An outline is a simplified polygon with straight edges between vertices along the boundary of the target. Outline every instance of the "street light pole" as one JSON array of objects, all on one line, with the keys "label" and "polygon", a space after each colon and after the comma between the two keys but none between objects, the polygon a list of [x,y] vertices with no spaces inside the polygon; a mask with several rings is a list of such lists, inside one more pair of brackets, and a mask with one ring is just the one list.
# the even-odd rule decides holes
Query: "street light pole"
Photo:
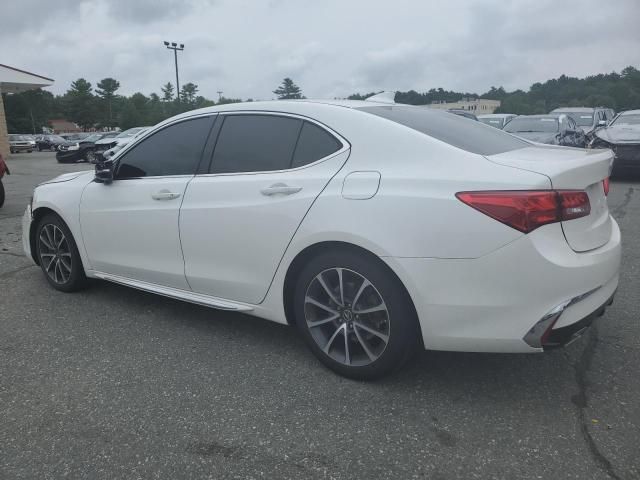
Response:
[{"label": "street light pole", "polygon": [[175,70],[176,74],[176,98],[179,103],[180,101],[179,95],[180,93],[178,68],[177,51],[181,51],[184,50],[184,44],[179,44],[179,47],[176,42],[172,42],[164,41],[166,48],[174,51]]}]

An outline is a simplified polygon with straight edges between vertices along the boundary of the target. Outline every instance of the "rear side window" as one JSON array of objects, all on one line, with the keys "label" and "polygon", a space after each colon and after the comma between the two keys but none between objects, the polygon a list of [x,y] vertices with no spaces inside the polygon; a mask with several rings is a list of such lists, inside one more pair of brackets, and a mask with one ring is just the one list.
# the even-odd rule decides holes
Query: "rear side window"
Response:
[{"label": "rear side window", "polygon": [[203,117],[195,119],[188,120],[168,126],[142,141],[131,150],[123,155],[119,162],[115,177],[117,179],[137,178],[151,176],[193,175],[200,160],[214,117]]},{"label": "rear side window", "polygon": [[219,134],[212,160],[211,173],[229,173],[252,172],[280,170],[288,169],[291,163],[297,141],[303,122],[299,119],[269,115],[230,115],[225,118]]},{"label": "rear side window", "polygon": [[298,167],[312,163],[333,153],[341,149],[342,145],[337,139],[326,131],[314,124],[305,121],[301,131],[295,151],[292,164],[292,168]]},{"label": "rear side window", "polygon": [[423,133],[458,148],[480,155],[494,155],[531,146],[528,142],[514,137],[496,128],[489,128],[481,123],[461,116],[424,107],[394,106],[381,106],[365,107],[360,110],[388,119]]}]

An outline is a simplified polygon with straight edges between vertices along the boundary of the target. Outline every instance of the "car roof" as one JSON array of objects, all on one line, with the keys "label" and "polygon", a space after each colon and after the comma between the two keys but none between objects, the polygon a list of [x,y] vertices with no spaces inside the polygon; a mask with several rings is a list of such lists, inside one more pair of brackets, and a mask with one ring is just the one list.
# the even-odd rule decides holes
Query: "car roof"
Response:
[{"label": "car roof", "polygon": [[594,111],[598,108],[602,108],[600,107],[562,107],[560,108],[555,109],[550,113],[568,112],[589,113]]},{"label": "car roof", "polygon": [[542,118],[553,118],[558,119],[564,116],[569,116],[564,113],[558,112],[554,113],[547,114],[525,115],[520,115],[515,118],[531,118],[535,119]]},{"label": "car roof", "polygon": [[512,116],[517,116],[514,114],[505,113],[503,114],[485,114],[477,115],[477,118],[504,118]]},{"label": "car roof", "polygon": [[619,115],[634,114],[640,114],[640,109],[635,109],[637,110],[629,110],[621,112],[619,112]]}]

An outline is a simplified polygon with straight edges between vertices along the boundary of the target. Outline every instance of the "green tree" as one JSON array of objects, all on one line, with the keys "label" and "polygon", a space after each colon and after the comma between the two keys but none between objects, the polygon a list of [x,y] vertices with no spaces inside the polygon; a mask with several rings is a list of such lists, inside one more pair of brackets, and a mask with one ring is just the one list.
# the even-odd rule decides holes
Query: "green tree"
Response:
[{"label": "green tree", "polygon": [[281,85],[275,90],[272,92],[278,96],[278,99],[299,99],[304,98],[302,95],[301,89],[294,83],[292,79],[287,77],[283,81]]},{"label": "green tree", "polygon": [[116,96],[115,92],[120,88],[120,83],[114,79],[109,77],[101,80],[97,85],[96,92],[97,96],[101,98],[102,102],[106,104],[107,115],[104,124],[110,127],[114,127],[113,116],[113,101]]},{"label": "green tree", "polygon": [[64,97],[65,111],[67,118],[85,129],[93,127],[97,122],[97,111],[91,83],[82,78],[71,83],[71,88],[67,91]]},{"label": "green tree", "polygon": [[195,105],[196,97],[198,90],[198,86],[192,83],[186,83],[182,88],[180,92],[180,101],[188,106],[192,106]]},{"label": "green tree", "polygon": [[170,102],[174,100],[174,87],[171,82],[166,83],[161,89],[163,95],[162,97],[162,101],[165,102]]}]

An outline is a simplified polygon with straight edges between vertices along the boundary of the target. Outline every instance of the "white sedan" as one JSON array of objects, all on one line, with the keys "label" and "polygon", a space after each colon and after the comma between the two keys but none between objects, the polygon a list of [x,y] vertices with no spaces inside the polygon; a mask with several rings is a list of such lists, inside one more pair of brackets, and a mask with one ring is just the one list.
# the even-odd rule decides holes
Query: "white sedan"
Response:
[{"label": "white sedan", "polygon": [[607,208],[608,176],[613,154],[608,150],[585,150],[533,144],[486,125],[436,110],[380,102],[338,101],[279,101],[226,105],[187,112],[157,124],[92,172],[69,173],[38,186],[24,216],[24,250],[41,268],[52,287],[67,292],[85,287],[88,278],[97,278],[214,308],[245,313],[296,326],[315,355],[328,367],[347,377],[371,379],[400,367],[418,348],[486,352],[539,352],[571,342],[612,300],[618,284],[621,247],[619,229]]}]

